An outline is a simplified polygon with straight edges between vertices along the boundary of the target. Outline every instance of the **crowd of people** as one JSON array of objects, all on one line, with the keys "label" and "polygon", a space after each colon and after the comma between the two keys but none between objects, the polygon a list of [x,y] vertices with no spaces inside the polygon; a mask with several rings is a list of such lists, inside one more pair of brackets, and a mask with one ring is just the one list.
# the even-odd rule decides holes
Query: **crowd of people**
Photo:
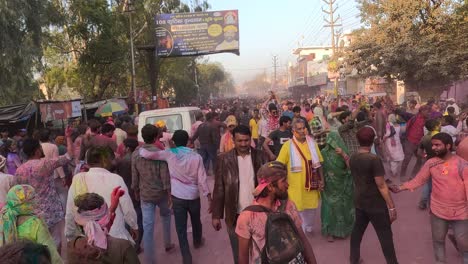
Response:
[{"label": "crowd of people", "polygon": [[[387,264],[398,264],[391,225],[397,218],[397,210],[390,194],[423,187],[422,197],[416,206],[423,211],[429,207],[435,261],[446,264],[445,241],[447,234],[458,250],[464,264],[468,264],[468,112],[449,98],[445,106],[433,99],[423,103],[412,100],[403,106],[396,106],[389,97],[371,98],[358,94],[347,98],[320,96],[301,101],[281,100],[271,91],[265,100],[252,99],[213,103],[203,106],[191,128],[169,132],[163,120],[139,128],[129,115],[105,119],[96,119],[58,133],[47,128],[40,129],[28,136],[26,129],[18,130],[11,138],[8,130],[0,131],[0,263],[32,263],[31,259],[42,260],[38,263],[140,263],[139,254],[143,263],[156,263],[155,249],[164,247],[165,253],[177,249],[170,234],[173,217],[183,264],[193,263],[189,242],[187,218],[191,221],[193,249],[201,249],[205,244],[201,219],[201,197],[207,200],[214,230],[225,228],[232,248],[232,263],[317,263],[311,244],[312,233],[319,230],[331,244],[337,239],[350,238],[350,264],[362,263],[360,245],[369,222],[374,226]],[[155,241],[156,206],[161,217],[163,242]],[[314,226],[319,209],[321,226]],[[209,186],[207,179],[214,176],[214,186]],[[144,142],[138,141],[139,132]]]}]

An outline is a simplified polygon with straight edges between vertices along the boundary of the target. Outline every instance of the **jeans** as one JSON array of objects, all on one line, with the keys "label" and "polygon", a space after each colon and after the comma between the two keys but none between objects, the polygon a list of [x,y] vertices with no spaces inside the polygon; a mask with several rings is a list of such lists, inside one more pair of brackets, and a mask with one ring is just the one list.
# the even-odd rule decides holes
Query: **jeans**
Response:
[{"label": "jeans", "polygon": [[217,152],[218,149],[217,144],[213,144],[215,145],[201,145],[200,150],[199,148],[199,153],[202,157],[204,166],[207,173],[208,173],[209,169],[210,161],[212,162],[213,170],[216,168],[216,164]]},{"label": "jeans", "polygon": [[234,264],[238,264],[239,252],[239,246],[237,234],[235,232],[236,225],[237,223],[237,219],[239,215],[236,216],[236,222],[235,220],[234,226],[227,226],[226,224],[226,228],[229,236],[232,252],[233,256]]},{"label": "jeans", "polygon": [[187,213],[189,213],[192,225],[193,244],[197,246],[201,244],[202,240],[202,224],[200,218],[200,213],[201,207],[200,198],[193,200],[188,200],[180,199],[176,197],[172,196],[173,203],[173,207],[176,229],[178,237],[179,243],[180,248],[183,259],[184,264],[192,264],[192,258],[187,237]]},{"label": "jeans", "polygon": [[170,247],[171,243],[171,235],[170,231],[171,217],[171,211],[168,207],[168,196],[166,195],[156,203],[147,202],[141,201],[141,205],[143,220],[143,231],[144,257],[145,263],[150,264],[156,263],[156,259],[154,254],[156,249],[154,241],[155,210],[157,205],[160,210],[160,215],[162,219],[163,225],[163,232],[165,247]]},{"label": "jeans", "polygon": [[429,200],[431,195],[432,189],[432,180],[431,178],[424,184],[423,188],[420,201],[422,203],[427,203]]},{"label": "jeans", "polygon": [[398,264],[393,243],[393,236],[391,228],[391,224],[388,210],[384,209],[378,209],[370,210],[355,208],[356,218],[351,236],[350,245],[350,264],[358,264],[360,260],[360,245],[364,234],[370,221],[371,222],[377,234],[387,264]]},{"label": "jeans", "polygon": [[139,201],[133,201],[134,208],[136,212],[137,216],[137,222],[139,230],[139,236],[137,241],[135,241],[136,245],[134,246],[138,249],[140,247],[144,232],[143,229],[143,221],[141,205]]},{"label": "jeans", "polygon": [[457,243],[458,248],[462,256],[463,264],[468,264],[468,220],[446,220],[438,217],[431,213],[431,228],[432,232],[433,246],[435,257],[437,263],[446,263],[445,246],[445,240],[448,230],[449,225],[451,225],[453,229],[455,239]]}]

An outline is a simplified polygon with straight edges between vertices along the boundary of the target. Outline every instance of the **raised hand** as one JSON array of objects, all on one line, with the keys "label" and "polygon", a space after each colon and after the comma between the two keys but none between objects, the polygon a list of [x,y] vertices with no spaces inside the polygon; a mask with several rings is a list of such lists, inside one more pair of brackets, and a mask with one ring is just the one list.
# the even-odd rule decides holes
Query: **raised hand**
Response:
[{"label": "raised hand", "polygon": [[343,150],[340,148],[339,147],[335,148],[335,150],[336,154],[341,155],[343,154]]},{"label": "raised hand", "polygon": [[65,130],[65,137],[71,137],[74,130],[73,127],[69,126],[67,126],[67,128]]},{"label": "raised hand", "polygon": [[110,211],[113,212],[114,212],[119,204],[119,198],[125,194],[125,191],[119,188],[122,188],[119,186],[114,188],[111,194],[111,202]]},{"label": "raised hand", "polygon": [[466,111],[465,113],[460,114],[459,117],[459,121],[462,121],[466,119],[467,115]]}]

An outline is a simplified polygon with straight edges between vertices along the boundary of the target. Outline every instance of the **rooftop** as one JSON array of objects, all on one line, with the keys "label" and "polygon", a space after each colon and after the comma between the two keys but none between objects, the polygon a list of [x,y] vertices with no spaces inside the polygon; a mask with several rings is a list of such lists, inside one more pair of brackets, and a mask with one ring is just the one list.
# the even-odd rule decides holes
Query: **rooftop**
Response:
[{"label": "rooftop", "polygon": [[293,54],[298,55],[299,55],[301,51],[306,50],[325,50],[332,49],[332,47],[330,46],[310,46],[308,47],[303,47],[297,48],[293,50]]}]

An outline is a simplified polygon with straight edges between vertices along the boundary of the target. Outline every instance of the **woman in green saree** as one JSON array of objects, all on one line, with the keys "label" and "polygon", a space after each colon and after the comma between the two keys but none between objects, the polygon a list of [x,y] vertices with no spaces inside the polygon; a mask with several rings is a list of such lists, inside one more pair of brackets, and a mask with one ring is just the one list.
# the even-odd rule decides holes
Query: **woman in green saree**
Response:
[{"label": "woman in green saree", "polygon": [[321,230],[323,235],[327,236],[329,242],[333,242],[335,238],[345,238],[351,234],[353,227],[355,217],[353,199],[353,181],[347,162],[349,158],[347,149],[342,139],[337,132],[330,132],[327,137],[326,145],[321,151],[324,158],[323,166],[325,187],[321,195],[322,200],[321,211]]},{"label": "woman in green saree", "polygon": [[64,263],[58,253],[55,243],[51,236],[45,223],[38,217],[34,214],[35,202],[35,191],[33,187],[29,185],[14,185],[9,191],[6,198],[6,204],[0,211],[0,247],[7,244],[12,243],[18,240],[28,240],[47,246],[50,252],[53,264],[59,264]]}]

